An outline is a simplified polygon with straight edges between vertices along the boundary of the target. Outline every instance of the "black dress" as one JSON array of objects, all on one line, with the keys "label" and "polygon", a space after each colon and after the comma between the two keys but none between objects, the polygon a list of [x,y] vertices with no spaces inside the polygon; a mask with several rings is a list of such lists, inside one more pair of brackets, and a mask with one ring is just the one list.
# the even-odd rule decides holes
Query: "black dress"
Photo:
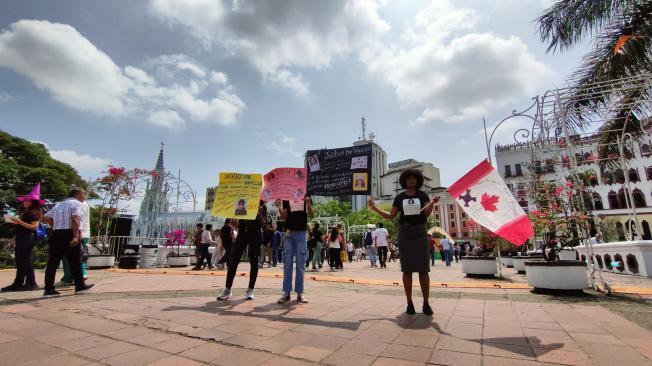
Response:
[{"label": "black dress", "polygon": [[409,196],[404,192],[398,195],[394,201],[393,206],[397,208],[399,213],[399,222],[398,243],[400,254],[401,272],[408,273],[416,272],[421,273],[430,271],[429,258],[429,239],[427,233],[427,217],[420,210],[430,202],[428,195],[424,192],[419,190],[413,196]]},{"label": "black dress", "polygon": [[[15,235],[15,239],[16,245],[15,249],[16,275],[13,285],[18,286],[35,286],[36,284],[32,256],[33,247],[35,246],[37,242],[35,230],[31,230],[16,224]],[[27,223],[31,223],[38,220],[38,218],[28,211],[20,216],[21,220]]]}]

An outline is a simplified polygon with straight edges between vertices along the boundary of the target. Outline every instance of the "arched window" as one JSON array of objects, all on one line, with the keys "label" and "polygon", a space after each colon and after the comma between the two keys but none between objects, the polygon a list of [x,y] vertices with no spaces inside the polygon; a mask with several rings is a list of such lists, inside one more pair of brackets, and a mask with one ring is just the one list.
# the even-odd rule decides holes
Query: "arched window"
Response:
[{"label": "arched window", "polygon": [[620,207],[619,201],[618,199],[618,195],[613,190],[608,193],[608,197],[609,207],[611,209],[619,209]]},{"label": "arched window", "polygon": [[600,184],[599,183],[596,174],[589,174],[588,178],[589,180],[589,184],[593,187],[594,187]]},{"label": "arched window", "polygon": [[634,183],[635,183],[641,180],[640,179],[637,170],[633,168],[630,168],[628,172],[629,180]]},{"label": "arched window", "polygon": [[617,222],[616,225],[616,230],[618,237],[619,241],[624,241],[625,239],[625,234],[624,230],[623,225],[621,222]]},{"label": "arched window", "polygon": [[652,240],[652,232],[651,234],[649,223],[645,220],[644,219],[641,223],[641,224],[643,231],[643,240]]},{"label": "arched window", "polygon": [[602,202],[602,200],[599,194],[594,192],[593,194],[592,192],[592,198],[594,210],[603,210],[604,208]]},{"label": "arched window", "polygon": [[603,184],[607,184],[608,185],[613,184],[614,180],[614,176],[612,172],[608,171],[607,171],[602,174]]},{"label": "arched window", "polygon": [[616,183],[623,184],[625,181],[624,173],[622,169],[617,169],[614,173]]},{"label": "arched window", "polygon": [[631,205],[629,205],[629,199],[624,189],[622,188],[621,188],[618,193],[618,195],[619,207],[624,209],[625,208],[626,208]]},{"label": "arched window", "polygon": [[646,157],[652,155],[652,150],[648,144],[643,144],[640,146],[641,154],[642,156]]},{"label": "arched window", "polygon": [[634,189],[632,193],[635,208],[642,208],[647,207],[646,202],[644,195],[642,191],[638,189]]},{"label": "arched window", "polygon": [[646,168],[646,172],[647,180],[652,180],[652,166]]}]

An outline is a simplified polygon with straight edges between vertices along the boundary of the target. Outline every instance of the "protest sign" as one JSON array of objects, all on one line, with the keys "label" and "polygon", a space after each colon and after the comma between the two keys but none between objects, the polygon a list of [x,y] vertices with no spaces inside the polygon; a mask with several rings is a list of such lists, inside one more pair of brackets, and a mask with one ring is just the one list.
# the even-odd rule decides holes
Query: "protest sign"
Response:
[{"label": "protest sign", "polygon": [[264,175],[263,180],[263,189],[260,196],[261,200],[268,201],[280,199],[280,200],[297,201],[303,200],[306,192],[307,172],[306,168],[277,168]]},{"label": "protest sign", "polygon": [[306,153],[308,172],[307,190],[309,195],[324,196],[355,195],[368,195],[372,192],[370,182],[372,163],[372,144],[365,144],[356,146],[334,149],[311,150]]},{"label": "protest sign", "polygon": [[215,217],[242,219],[253,219],[257,216],[259,204],[259,199],[262,183],[262,178],[261,174],[226,173],[222,172],[219,175],[219,183],[214,203],[211,213]]}]

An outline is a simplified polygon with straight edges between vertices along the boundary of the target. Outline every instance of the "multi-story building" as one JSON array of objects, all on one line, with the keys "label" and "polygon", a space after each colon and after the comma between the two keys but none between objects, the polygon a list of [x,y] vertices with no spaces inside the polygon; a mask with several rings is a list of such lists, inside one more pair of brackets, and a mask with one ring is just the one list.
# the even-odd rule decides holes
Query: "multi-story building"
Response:
[{"label": "multi-story building", "polygon": [[382,191],[381,198],[386,199],[392,199],[399,193],[403,191],[399,182],[399,178],[402,171],[409,168],[413,168],[422,171],[424,178],[424,183],[423,190],[428,192],[440,187],[440,174],[439,169],[432,164],[418,161],[414,159],[408,159],[388,164],[389,168],[386,173],[382,175],[381,183]]},{"label": "multi-story building", "polygon": [[205,206],[205,211],[211,211],[214,203],[217,190],[217,186],[215,187],[209,187],[206,189]]},{"label": "multi-story building", "polygon": [[[628,164],[627,172],[620,168],[613,168],[608,165],[600,166],[598,159],[599,136],[571,137],[568,142],[563,138],[552,140],[545,146],[537,146],[534,152],[532,143],[525,143],[496,146],[495,151],[497,169],[524,209],[528,212],[533,206],[532,198],[526,193],[532,186],[534,174],[542,174],[544,180],[559,182],[582,180],[588,189],[584,200],[596,216],[603,218],[613,218],[617,220],[616,227],[622,240],[631,225],[636,225],[629,213],[628,204],[629,200],[624,176],[629,178],[633,202],[640,224],[641,233],[644,238],[651,239],[650,224],[652,220],[652,151],[651,146],[652,136],[647,134],[634,144],[631,158],[627,160]],[[573,151],[577,169],[572,170],[569,151]],[[573,172],[577,174],[577,178],[573,178]]]},{"label": "multi-story building", "polygon": [[438,187],[433,189],[429,192],[432,197],[439,197],[439,201],[435,206],[433,212],[433,217],[436,225],[438,226],[448,233],[455,240],[471,240],[471,236],[472,234],[468,224],[468,218],[466,214],[457,202],[457,200],[451,196],[446,187]]},{"label": "multi-story building", "polygon": [[[372,165],[370,181],[371,187],[371,196],[375,199],[382,197],[383,187],[383,182],[382,177],[387,171],[387,155],[381,146],[370,138],[371,139],[364,138],[353,143],[354,146],[368,144],[372,144]],[[355,211],[361,210],[367,207],[367,196],[359,196],[351,196],[352,209]]]}]

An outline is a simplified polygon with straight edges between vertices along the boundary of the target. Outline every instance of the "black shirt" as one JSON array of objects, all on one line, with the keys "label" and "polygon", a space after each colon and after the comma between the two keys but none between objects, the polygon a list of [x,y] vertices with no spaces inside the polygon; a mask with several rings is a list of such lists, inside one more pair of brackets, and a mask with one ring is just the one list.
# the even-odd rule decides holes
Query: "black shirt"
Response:
[{"label": "black shirt", "polygon": [[399,224],[425,224],[427,221],[427,216],[419,211],[428,204],[430,200],[428,196],[425,192],[418,190],[413,196],[409,196],[404,192],[397,195],[392,206],[397,208],[399,213]]},{"label": "black shirt", "polygon": [[285,226],[287,230],[294,231],[306,231],[308,222],[308,220],[305,202],[299,203],[295,203],[300,207],[294,207],[295,210],[293,211],[289,201],[284,201],[282,206],[288,213],[287,217],[285,221]]},{"label": "black shirt", "polygon": [[262,241],[262,228],[260,223],[257,218],[253,220],[239,220],[238,225],[238,234],[236,239],[237,241],[246,240],[250,244],[255,244],[260,245]]},{"label": "black shirt", "polygon": [[[17,239],[28,239],[31,235],[35,234],[35,230],[31,230],[23,227],[23,226],[16,224],[15,227],[15,234]],[[28,211],[28,212],[23,213],[20,217],[21,220],[29,224],[33,223],[34,221],[38,221],[38,219],[35,215]]]},{"label": "black shirt", "polygon": [[231,248],[231,247],[233,243],[232,234],[233,230],[230,224],[226,224],[221,228],[220,233],[221,238],[223,247],[226,248]]}]

